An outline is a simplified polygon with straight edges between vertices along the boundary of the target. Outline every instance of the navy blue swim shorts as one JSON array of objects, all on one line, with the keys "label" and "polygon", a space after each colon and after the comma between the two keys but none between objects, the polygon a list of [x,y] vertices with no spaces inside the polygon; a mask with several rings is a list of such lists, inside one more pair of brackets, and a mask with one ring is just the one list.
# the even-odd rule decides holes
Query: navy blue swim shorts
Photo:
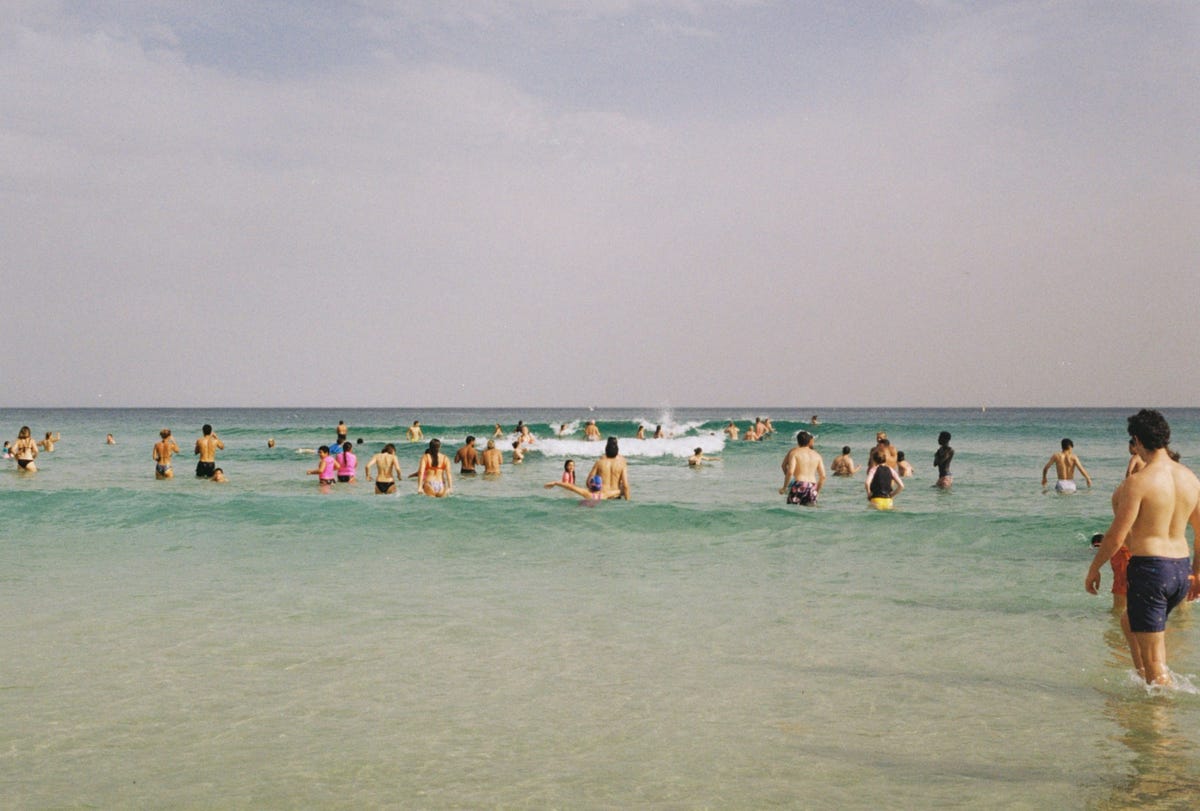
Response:
[{"label": "navy blue swim shorts", "polygon": [[1148,556],[1133,556],[1129,561],[1127,573],[1128,579],[1127,612],[1131,630],[1135,632],[1161,632],[1165,630],[1167,617],[1173,608],[1186,598],[1189,590],[1190,558],[1168,558]]}]

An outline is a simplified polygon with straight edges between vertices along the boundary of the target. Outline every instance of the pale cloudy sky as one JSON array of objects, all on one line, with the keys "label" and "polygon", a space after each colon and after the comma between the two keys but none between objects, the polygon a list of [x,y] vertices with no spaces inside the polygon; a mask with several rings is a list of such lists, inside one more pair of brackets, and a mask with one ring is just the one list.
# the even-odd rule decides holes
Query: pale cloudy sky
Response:
[{"label": "pale cloudy sky", "polygon": [[645,406],[1200,405],[1200,3],[1184,2],[773,2],[769,0],[489,0],[313,2],[8,2],[0,16],[0,347],[0,406]]}]

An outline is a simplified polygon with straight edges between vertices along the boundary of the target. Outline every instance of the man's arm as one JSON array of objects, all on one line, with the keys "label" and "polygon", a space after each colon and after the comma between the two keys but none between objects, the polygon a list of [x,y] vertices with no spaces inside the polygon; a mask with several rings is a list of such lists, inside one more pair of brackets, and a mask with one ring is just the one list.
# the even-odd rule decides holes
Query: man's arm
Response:
[{"label": "man's arm", "polygon": [[1076,466],[1084,478],[1089,488],[1092,486],[1092,480],[1089,474],[1084,467],[1078,457],[1076,457]]},{"label": "man's arm", "polygon": [[827,478],[823,459],[819,459],[817,468],[818,478],[816,488],[819,493]]},{"label": "man's arm", "polygon": [[1128,481],[1118,487],[1114,494],[1114,519],[1104,534],[1102,543],[1098,547],[1085,579],[1085,590],[1093,595],[1098,593],[1101,580],[1100,569],[1116,552],[1123,544],[1133,525],[1140,508],[1141,494],[1134,489],[1128,487]]},{"label": "man's arm", "polygon": [[1049,460],[1044,467],[1042,473],[1042,485],[1046,486],[1048,482],[1047,479],[1047,473],[1051,466],[1055,465],[1055,456],[1057,455],[1052,455]]}]

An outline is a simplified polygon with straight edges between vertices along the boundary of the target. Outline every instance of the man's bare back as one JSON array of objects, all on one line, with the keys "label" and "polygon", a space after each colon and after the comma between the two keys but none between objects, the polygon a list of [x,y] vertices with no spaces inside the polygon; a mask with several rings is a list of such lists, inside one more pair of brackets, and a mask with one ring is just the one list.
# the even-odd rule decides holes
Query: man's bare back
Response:
[{"label": "man's bare back", "polygon": [[630,494],[627,476],[627,461],[622,455],[612,458],[606,457],[597,460],[589,474],[589,478],[596,475],[601,476],[602,484],[601,495],[603,499],[615,499],[622,498],[629,500]]}]

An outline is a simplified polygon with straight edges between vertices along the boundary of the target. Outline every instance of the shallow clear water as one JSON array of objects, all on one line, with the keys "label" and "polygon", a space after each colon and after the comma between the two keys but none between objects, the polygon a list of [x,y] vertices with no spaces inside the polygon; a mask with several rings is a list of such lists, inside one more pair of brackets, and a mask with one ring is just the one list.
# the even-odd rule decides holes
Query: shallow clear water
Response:
[{"label": "shallow clear water", "polygon": [[[12,438],[20,424],[63,434],[33,477],[0,471],[0,752],[7,802],[16,807],[931,807],[1173,807],[1200,794],[1200,696],[1184,690],[1153,696],[1135,684],[1108,598],[1083,593],[1090,535],[1107,527],[1110,493],[1124,471],[1126,411],[823,410],[817,445],[828,461],[847,443],[860,461],[883,428],[918,469],[892,514],[867,510],[860,478],[829,480],[817,509],[789,508],[778,494],[781,461],[804,417],[768,408],[780,433],[764,443],[724,443],[718,433],[729,417],[744,425],[754,410],[443,411],[423,410],[8,411],[0,414],[0,434]],[[384,441],[397,441],[404,473],[414,472],[422,445],[400,442],[413,418],[453,449],[468,431],[486,439],[494,422],[527,421],[541,438],[523,466],[507,465],[499,480],[458,480],[453,498],[375,497],[366,482],[318,493],[305,449],[329,441],[339,417],[364,441],[363,463]],[[570,453],[584,471],[601,448],[583,441],[579,422],[592,417],[630,458],[634,502],[585,507],[563,491],[544,491]],[[1041,492],[1040,470],[1062,436],[1071,436],[1097,488],[1066,497]],[[191,444],[207,420],[228,445],[218,458],[231,480],[222,486],[192,477]],[[1190,685],[1200,668],[1192,611],[1180,610],[1169,627],[1170,666]],[[154,481],[150,450],[163,426],[172,427],[183,449],[174,481]],[[935,491],[931,457],[940,429],[953,432],[955,489]],[[1200,453],[1200,411],[1167,412],[1185,462]],[[630,439],[640,421],[677,427],[684,437],[640,444]],[[693,471],[682,460],[697,444],[722,460]],[[551,438],[563,422],[575,433]]]}]

